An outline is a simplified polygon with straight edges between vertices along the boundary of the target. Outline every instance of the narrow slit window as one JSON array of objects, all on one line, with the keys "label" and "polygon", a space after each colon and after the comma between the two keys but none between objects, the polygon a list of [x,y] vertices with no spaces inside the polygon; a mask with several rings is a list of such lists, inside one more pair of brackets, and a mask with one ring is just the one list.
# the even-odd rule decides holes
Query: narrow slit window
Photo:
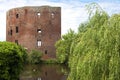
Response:
[{"label": "narrow slit window", "polygon": [[20,17],[19,16],[19,14],[16,14],[16,18]]},{"label": "narrow slit window", "polygon": [[41,33],[41,29],[38,29],[37,32],[40,33]]},{"label": "narrow slit window", "polygon": [[15,43],[18,44],[18,40],[15,40]]},{"label": "narrow slit window", "polygon": [[16,33],[18,33],[19,32],[18,27],[17,25],[16,27]]},{"label": "narrow slit window", "polygon": [[10,30],[10,35],[12,35],[12,30]]},{"label": "narrow slit window", "polygon": [[38,39],[37,44],[38,47],[42,45],[42,43],[40,39],[39,41]]}]

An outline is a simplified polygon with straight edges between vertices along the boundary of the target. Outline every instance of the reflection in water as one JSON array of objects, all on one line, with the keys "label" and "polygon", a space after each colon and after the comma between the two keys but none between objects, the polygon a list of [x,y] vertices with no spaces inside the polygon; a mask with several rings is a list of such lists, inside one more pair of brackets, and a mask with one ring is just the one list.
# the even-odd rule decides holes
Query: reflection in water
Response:
[{"label": "reflection in water", "polygon": [[45,72],[46,77],[47,76],[47,72]]},{"label": "reflection in water", "polygon": [[44,64],[40,65],[27,65],[25,66],[23,71],[20,76],[20,80],[67,80],[68,72],[68,68],[66,66],[60,65],[56,64],[58,65],[53,64],[55,65],[51,64]]},{"label": "reflection in water", "polygon": [[41,80],[41,78],[38,78],[38,80]]}]

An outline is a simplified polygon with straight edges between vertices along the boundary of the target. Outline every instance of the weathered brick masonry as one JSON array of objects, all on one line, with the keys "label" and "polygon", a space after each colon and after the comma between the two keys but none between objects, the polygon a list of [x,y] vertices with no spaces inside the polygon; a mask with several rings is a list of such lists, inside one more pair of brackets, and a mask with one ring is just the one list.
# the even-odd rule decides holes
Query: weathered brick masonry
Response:
[{"label": "weathered brick masonry", "polygon": [[27,7],[16,8],[12,9],[7,12],[6,23],[6,41],[14,42],[21,45],[29,50],[29,51],[34,49],[42,51],[44,57],[47,58],[55,58],[56,50],[54,44],[55,46],[55,42],[61,38],[61,8],[59,7],[41,6],[25,6]]}]

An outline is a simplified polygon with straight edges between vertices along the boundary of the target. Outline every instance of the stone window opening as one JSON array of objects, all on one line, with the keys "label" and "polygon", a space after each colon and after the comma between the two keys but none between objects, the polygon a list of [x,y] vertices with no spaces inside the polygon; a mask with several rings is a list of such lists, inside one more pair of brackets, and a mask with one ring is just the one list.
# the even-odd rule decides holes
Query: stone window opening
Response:
[{"label": "stone window opening", "polygon": [[10,30],[10,34],[11,36],[13,31],[11,30]]},{"label": "stone window opening", "polygon": [[19,32],[18,27],[17,25],[16,27],[16,33],[18,33]]},{"label": "stone window opening", "polygon": [[37,15],[39,18],[41,14],[40,13],[39,11],[37,14]]},{"label": "stone window opening", "polygon": [[38,47],[42,46],[42,42],[43,41],[39,40],[38,39],[37,44]]},{"label": "stone window opening", "polygon": [[18,40],[15,40],[15,42],[18,46]]},{"label": "stone window opening", "polygon": [[42,32],[41,29],[37,29],[37,32],[40,33]]},{"label": "stone window opening", "polygon": [[16,18],[19,18],[19,14],[16,14]]},{"label": "stone window opening", "polygon": [[45,54],[47,54],[47,50],[45,50]]},{"label": "stone window opening", "polygon": [[51,16],[53,19],[55,14],[53,12],[52,14],[51,12]]}]

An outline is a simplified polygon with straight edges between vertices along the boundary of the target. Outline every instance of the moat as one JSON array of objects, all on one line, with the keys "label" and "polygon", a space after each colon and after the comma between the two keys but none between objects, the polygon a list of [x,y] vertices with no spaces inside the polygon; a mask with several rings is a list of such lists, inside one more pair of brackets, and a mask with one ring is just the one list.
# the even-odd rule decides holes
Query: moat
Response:
[{"label": "moat", "polygon": [[69,71],[67,66],[63,65],[53,64],[40,64],[38,65],[25,65],[24,69],[20,76],[20,80],[67,80],[68,74]]}]

